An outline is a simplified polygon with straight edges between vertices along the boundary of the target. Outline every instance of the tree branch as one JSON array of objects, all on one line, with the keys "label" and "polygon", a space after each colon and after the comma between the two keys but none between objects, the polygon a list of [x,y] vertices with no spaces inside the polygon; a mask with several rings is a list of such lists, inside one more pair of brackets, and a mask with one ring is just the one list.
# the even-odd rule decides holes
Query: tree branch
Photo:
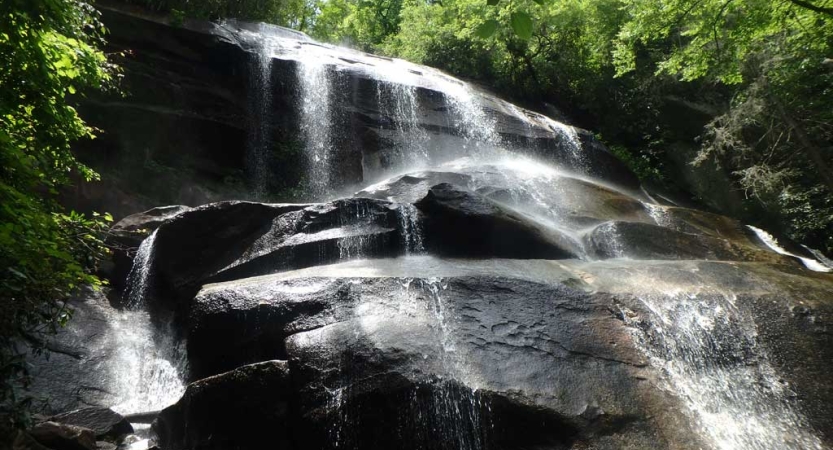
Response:
[{"label": "tree branch", "polygon": [[788,0],[793,4],[798,6],[818,13],[825,14],[829,15],[833,17],[833,8],[817,6],[805,0]]}]

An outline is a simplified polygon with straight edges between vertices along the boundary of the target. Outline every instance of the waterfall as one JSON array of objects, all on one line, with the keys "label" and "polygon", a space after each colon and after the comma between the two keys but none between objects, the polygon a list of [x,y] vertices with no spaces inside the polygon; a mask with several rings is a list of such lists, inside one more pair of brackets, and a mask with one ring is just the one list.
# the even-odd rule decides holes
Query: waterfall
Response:
[{"label": "waterfall", "polygon": [[269,193],[271,138],[272,127],[271,122],[272,90],[271,69],[273,49],[272,40],[268,39],[260,39],[258,43],[258,50],[255,54],[249,76],[248,103],[248,132],[246,158],[246,169],[249,175],[254,191],[254,197],[258,199],[265,199]]},{"label": "waterfall", "polygon": [[418,254],[424,251],[422,231],[419,221],[417,208],[411,204],[403,204],[398,211],[400,225],[402,232],[405,245],[406,254]]},{"label": "waterfall", "polygon": [[420,106],[418,100],[416,87],[395,82],[378,82],[377,99],[382,115],[391,119],[392,123],[391,131],[395,133],[402,142],[397,155],[400,167],[414,167],[428,163],[430,159],[428,148],[429,135],[420,125]]},{"label": "waterfall", "polygon": [[143,240],[133,259],[133,264],[127,278],[127,283],[125,295],[126,302],[129,309],[135,309],[143,306],[151,289],[151,273],[153,262],[153,251],[158,229],[156,230]]},{"label": "waterfall", "polygon": [[735,299],[730,295],[691,295],[671,293],[667,295],[644,296],[639,299],[648,311],[642,316],[627,310],[623,315],[627,324],[635,328],[635,338],[656,367],[663,368],[671,388],[688,407],[702,434],[719,450],[751,449],[772,450],[819,450],[823,448],[819,439],[810,432],[808,423],[795,409],[787,386],[779,379],[757,341],[757,330],[754,321],[735,305]]},{"label": "waterfall", "polygon": [[112,360],[109,365],[112,392],[118,396],[119,402],[113,409],[122,414],[136,413],[160,410],[175,403],[185,391],[183,376],[187,369],[184,340],[176,340],[171,318],[159,326],[155,326],[148,311],[125,311],[111,325],[120,337]]},{"label": "waterfall", "polygon": [[318,61],[300,62],[297,66],[301,98],[301,131],[304,143],[304,148],[308,164],[307,179],[309,194],[316,199],[323,199],[331,194],[331,152],[332,142],[331,129],[332,125],[331,100],[331,82],[326,65]]},{"label": "waterfall", "polygon": [[431,387],[431,396],[426,407],[437,421],[433,427],[436,436],[449,445],[448,448],[463,450],[483,450],[482,431],[483,426],[481,397],[476,389],[462,385],[467,375],[468,366],[459,353],[456,345],[453,324],[453,317],[448,316],[452,313],[444,303],[443,292],[449,288],[442,279],[433,278],[421,281],[421,289],[427,293],[430,303],[429,308],[433,312],[439,333],[440,349],[440,360],[446,379],[435,380]]},{"label": "waterfall", "polygon": [[444,95],[453,120],[452,125],[460,135],[464,137],[466,143],[465,149],[469,155],[477,157],[487,157],[492,156],[500,143],[500,138],[495,128],[495,121],[487,113],[478,101],[476,94],[467,84],[456,80],[448,80],[444,77],[440,77]]},{"label": "waterfall", "polygon": [[123,414],[160,410],[176,402],[185,390],[184,377],[187,367],[184,341],[177,339],[171,317],[155,321],[145,307],[152,288],[154,256],[158,228],[142,242],[134,258],[126,290],[127,308],[116,315],[110,325],[118,337],[112,358],[106,361],[111,392],[117,396],[119,403],[112,409]]},{"label": "waterfall", "polygon": [[562,138],[568,154],[568,159],[572,165],[572,169],[582,173],[587,173],[590,169],[589,165],[590,163],[583,151],[581,142],[574,127],[552,119],[545,116],[541,116],[543,120],[553,133]]}]

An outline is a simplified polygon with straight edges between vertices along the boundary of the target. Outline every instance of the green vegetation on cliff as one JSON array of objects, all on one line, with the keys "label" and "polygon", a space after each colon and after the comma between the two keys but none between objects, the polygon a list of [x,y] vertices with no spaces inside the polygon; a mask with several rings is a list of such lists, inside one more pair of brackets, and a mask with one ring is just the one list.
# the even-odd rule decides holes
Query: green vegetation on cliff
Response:
[{"label": "green vegetation on cliff", "polygon": [[[797,239],[833,251],[833,180],[830,169],[833,159],[833,11],[824,1],[726,0],[445,0],[437,3],[420,0],[321,0],[314,9],[318,13],[309,31],[316,37],[426,64],[487,84],[523,103],[540,108],[540,99],[557,106],[583,126],[599,132],[639,173],[673,186],[676,177],[666,169],[670,161],[682,158],[695,170],[717,170],[727,174],[743,206],[732,210],[720,202],[725,192],[703,190],[692,193],[706,203],[750,222],[769,221],[768,227],[780,227]],[[671,155],[677,143],[691,148],[691,156]],[[711,169],[697,169],[706,162]]]},{"label": "green vegetation on cliff", "polygon": [[54,199],[56,192],[76,175],[91,180],[98,175],[75,160],[69,145],[77,139],[92,137],[93,130],[86,126],[67,99],[89,88],[101,88],[111,80],[114,71],[100,50],[103,28],[94,9],[86,4],[72,0],[10,0],[0,16],[0,61],[4,62],[0,76],[0,312],[0,430],[24,424],[28,399],[19,392],[29,381],[22,353],[28,348],[38,351],[44,346],[43,337],[63,325],[71,313],[61,302],[82,284],[100,284],[92,273],[99,258],[105,251],[100,234],[109,216],[97,216],[91,219],[75,213],[62,211]]}]

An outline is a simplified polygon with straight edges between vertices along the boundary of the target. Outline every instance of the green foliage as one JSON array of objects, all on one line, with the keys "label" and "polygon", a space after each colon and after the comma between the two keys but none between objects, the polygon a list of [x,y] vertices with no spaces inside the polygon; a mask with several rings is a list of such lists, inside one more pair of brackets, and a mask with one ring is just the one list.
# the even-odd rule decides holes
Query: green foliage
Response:
[{"label": "green foliage", "polygon": [[370,51],[376,50],[389,37],[399,32],[403,5],[403,0],[328,0],[316,2],[316,13],[310,33],[315,37],[322,40],[344,44]]},{"label": "green foliage", "polygon": [[126,3],[137,4],[152,10],[171,14],[171,22],[176,25],[181,25],[185,18],[212,20],[227,18],[235,18],[243,20],[260,21],[305,30],[312,11],[307,3],[303,0],[154,0],[120,0]]},{"label": "green foliage", "polygon": [[98,259],[107,251],[100,238],[110,215],[87,218],[75,213],[63,214],[53,199],[59,188],[69,183],[72,172],[88,180],[95,179],[97,174],[74,159],[69,145],[77,139],[92,137],[93,130],[84,123],[66,99],[90,88],[99,89],[111,82],[114,72],[101,51],[103,28],[94,9],[85,3],[72,0],[6,0],[0,19],[0,58],[5,64],[0,74],[0,311],[0,404],[0,428],[25,425],[27,400],[20,392],[29,382],[22,352],[26,346],[37,352],[42,349],[44,336],[55,332],[71,315],[61,301],[82,284],[99,285],[100,281],[93,275]]},{"label": "green foliage", "polygon": [[[517,101],[538,104],[542,100],[559,106],[584,126],[604,134],[615,153],[644,178],[657,180],[667,161],[675,159],[665,153],[671,142],[680,141],[688,145],[698,136],[703,149],[695,163],[711,157],[735,176],[735,184],[771,214],[780,215],[790,235],[833,250],[830,208],[820,200],[832,192],[833,94],[833,10],[820,2],[797,0],[534,0],[402,0],[397,18],[369,13],[390,3],[349,0],[318,0],[313,32],[319,38],[435,66],[463,77],[485,82]],[[687,109],[668,109],[672,103],[704,111],[696,118],[677,116]],[[825,211],[806,219],[809,206]]]}]

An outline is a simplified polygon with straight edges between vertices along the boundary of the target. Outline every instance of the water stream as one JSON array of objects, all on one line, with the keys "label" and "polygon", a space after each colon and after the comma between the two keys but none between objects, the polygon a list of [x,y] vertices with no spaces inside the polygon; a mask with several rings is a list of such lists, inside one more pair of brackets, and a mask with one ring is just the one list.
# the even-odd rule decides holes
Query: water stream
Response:
[{"label": "water stream", "polygon": [[797,412],[788,386],[779,378],[757,340],[757,326],[749,314],[738,308],[733,294],[694,294],[670,292],[666,294],[644,295],[639,299],[648,312],[642,316],[630,312],[623,315],[627,323],[636,329],[635,337],[656,367],[662,368],[668,378],[669,388],[679,396],[689,409],[703,435],[719,450],[753,449],[768,450],[821,450],[823,446],[801,415]]},{"label": "water stream", "polygon": [[298,63],[298,79],[300,83],[301,98],[300,102],[301,121],[300,125],[308,167],[306,176],[308,194],[314,199],[321,200],[327,198],[331,193],[331,173],[333,137],[331,133],[332,125],[331,98],[331,88],[332,83],[326,66],[316,60]]}]

